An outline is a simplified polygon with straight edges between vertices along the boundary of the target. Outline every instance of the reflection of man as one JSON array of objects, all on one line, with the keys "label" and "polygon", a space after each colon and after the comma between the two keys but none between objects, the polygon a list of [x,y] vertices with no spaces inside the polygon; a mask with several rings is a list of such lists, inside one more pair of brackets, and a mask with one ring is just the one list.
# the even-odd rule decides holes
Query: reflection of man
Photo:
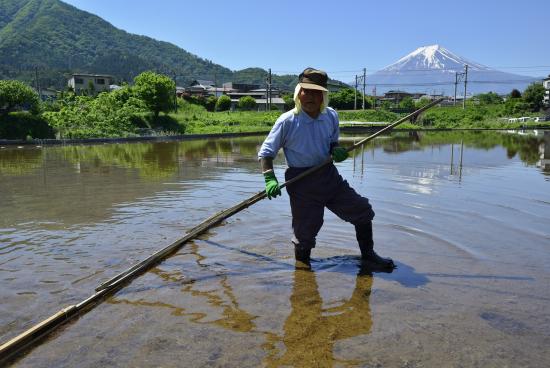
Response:
[{"label": "reflection of man", "polygon": [[[273,169],[273,159],[282,147],[289,167],[285,174],[286,181],[290,180],[307,170],[323,163],[330,155],[336,163],[345,160],[348,156],[347,149],[338,146],[339,132],[338,114],[328,106],[327,74],[323,71],[307,68],[300,74],[294,97],[296,108],[280,116],[262,145],[258,154],[266,184],[266,193],[270,199],[281,194],[280,188]],[[311,249],[315,247],[316,237],[323,223],[324,208],[326,207],[342,219],[355,225],[356,235],[361,253],[362,259],[384,268],[394,268],[392,260],[378,256],[373,249],[372,221],[374,214],[368,199],[357,194],[340,175],[332,163],[287,187],[287,191],[289,195],[292,215],[293,239],[296,260],[309,264]]]},{"label": "reflection of man", "polygon": [[333,345],[340,340],[369,333],[372,325],[369,302],[369,298],[373,280],[371,276],[361,275],[357,276],[355,289],[350,299],[339,306],[327,308],[323,308],[323,302],[319,293],[314,271],[296,269],[294,276],[294,286],[291,298],[291,312],[284,325],[284,335],[282,339],[286,349],[284,353],[277,357],[270,355],[267,359],[267,366],[323,367],[332,366],[334,362],[359,364],[359,361],[339,360],[333,357]]}]

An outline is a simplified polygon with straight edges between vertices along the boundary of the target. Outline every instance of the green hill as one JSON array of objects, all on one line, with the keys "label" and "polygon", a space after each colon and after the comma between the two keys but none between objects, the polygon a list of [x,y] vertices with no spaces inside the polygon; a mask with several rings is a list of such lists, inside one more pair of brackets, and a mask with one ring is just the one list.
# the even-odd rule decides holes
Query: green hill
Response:
[{"label": "green hill", "polygon": [[[19,79],[34,84],[35,70],[37,70],[41,87],[65,88],[68,76],[73,72],[107,74],[115,76],[117,82],[130,81],[142,71],[151,70],[173,76],[177,75],[177,84],[185,86],[194,79],[216,80],[220,84],[227,81],[264,84],[267,71],[260,68],[250,68],[239,71],[234,71],[192,54],[170,43],[156,40],[149,37],[131,34],[117,28],[99,17],[57,0],[0,0],[0,79]],[[276,87],[291,90],[298,78],[294,74],[285,76],[273,76],[273,83]]]}]

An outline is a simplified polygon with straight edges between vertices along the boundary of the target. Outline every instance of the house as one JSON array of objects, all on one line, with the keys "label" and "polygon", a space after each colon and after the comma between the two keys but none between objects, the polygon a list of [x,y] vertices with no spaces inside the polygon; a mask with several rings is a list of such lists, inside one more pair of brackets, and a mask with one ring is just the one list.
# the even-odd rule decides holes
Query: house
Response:
[{"label": "house", "polygon": [[[238,105],[239,99],[245,96],[250,96],[254,98],[256,102],[256,107],[257,111],[265,111],[267,107],[268,103],[270,103],[272,107],[275,107],[279,110],[284,111],[285,107],[285,102],[280,96],[280,90],[271,87],[270,99],[268,96],[267,89],[263,88],[259,88],[257,89],[253,89],[246,92],[240,91],[227,91],[225,94],[231,98],[231,108],[232,110],[236,109]],[[234,83],[233,87],[236,85]]]},{"label": "house", "polygon": [[187,95],[200,96],[207,97],[205,96],[211,95],[209,91],[213,88],[217,88],[215,87],[215,83],[214,81],[206,80],[193,80],[189,86],[185,88],[185,92]]},{"label": "house", "polygon": [[228,83],[223,83],[223,87],[226,91],[243,92],[247,92],[252,90],[256,90],[260,88],[260,85],[254,84],[238,83],[230,82],[226,82]]},{"label": "house", "polygon": [[186,88],[180,86],[176,86],[176,96],[179,98],[181,98],[186,95]]},{"label": "house", "polygon": [[54,100],[56,99],[59,92],[57,90],[50,88],[42,88],[44,89],[40,89],[39,94],[40,99],[43,101],[49,101]]},{"label": "house", "polygon": [[543,98],[543,104],[546,108],[550,108],[550,74],[547,78],[543,79],[543,85],[545,89],[545,94]]},{"label": "house", "polygon": [[422,98],[429,98],[429,97],[426,93],[418,92],[413,92],[411,96],[411,97],[415,102],[419,102]]},{"label": "house", "polygon": [[403,91],[397,90],[390,90],[384,94],[384,96],[383,100],[389,101],[397,104],[407,97],[411,97],[411,99],[413,95],[414,94]]},{"label": "house", "polygon": [[75,93],[79,94],[84,92],[87,93],[96,94],[100,92],[109,91],[110,89],[110,85],[113,84],[113,77],[109,75],[91,74],[73,74],[71,78],[68,81],[68,87],[72,88]]},{"label": "house", "polygon": [[245,96],[249,96],[255,99],[256,103],[256,110],[261,111],[265,111],[270,102],[272,108],[275,107],[280,110],[284,110],[285,106],[284,100],[280,97],[281,91],[276,88],[271,88],[269,97],[266,88],[260,88],[260,85],[254,84],[228,82],[223,84],[222,87],[217,87],[213,81],[203,80],[194,80],[189,86],[184,89],[180,87],[176,87],[176,93],[178,97],[191,96],[204,96],[202,97],[212,96],[219,97],[223,95],[229,96],[231,100],[231,109],[234,110],[238,108],[239,99]]}]

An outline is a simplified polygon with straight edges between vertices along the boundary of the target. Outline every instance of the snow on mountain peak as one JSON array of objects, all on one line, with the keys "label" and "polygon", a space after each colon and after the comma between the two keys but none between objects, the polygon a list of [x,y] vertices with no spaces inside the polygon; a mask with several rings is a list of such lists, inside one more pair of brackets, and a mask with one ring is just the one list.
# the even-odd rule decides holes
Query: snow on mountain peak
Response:
[{"label": "snow on mountain peak", "polygon": [[434,45],[422,46],[382,70],[396,72],[408,70],[439,70],[443,72],[450,72],[452,73],[463,70],[466,63],[473,70],[490,70],[490,68],[480,64],[472,62],[454,54],[445,48],[435,43]]},{"label": "snow on mountain peak", "polygon": [[420,47],[387,67],[372,74],[366,79],[368,84],[374,87],[376,92],[381,93],[391,90],[402,90],[408,92],[434,94],[439,93],[450,96],[454,93],[457,81],[463,82],[465,78],[457,79],[459,73],[463,73],[468,64],[468,93],[484,93],[491,91],[498,93],[507,93],[515,88],[519,90],[526,88],[534,78],[502,72],[477,63],[472,62],[455,54],[438,44],[434,44]]}]

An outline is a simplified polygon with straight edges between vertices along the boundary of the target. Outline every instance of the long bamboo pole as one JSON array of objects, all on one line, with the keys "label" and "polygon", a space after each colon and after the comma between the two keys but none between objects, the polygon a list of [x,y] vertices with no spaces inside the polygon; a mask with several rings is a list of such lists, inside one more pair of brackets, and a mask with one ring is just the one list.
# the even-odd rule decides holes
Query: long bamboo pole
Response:
[{"label": "long bamboo pole", "polygon": [[[156,252],[147,258],[121,273],[101,284],[96,288],[96,292],[79,304],[69,306],[63,309],[0,346],[0,363],[4,362],[66,322],[78,315],[85,312],[101,302],[103,298],[115,292],[128,282],[178,250],[188,241],[196,237],[226,219],[259,201],[266,197],[266,191],[261,191],[243,201],[208,218],[188,232],[185,236],[166,247]],[[438,99],[387,126],[355,144],[347,149],[348,152],[352,151],[378,136],[441,102],[444,99]],[[331,163],[333,157],[329,157],[325,162],[304,172],[292,179],[281,184],[281,188],[285,187]]]}]

